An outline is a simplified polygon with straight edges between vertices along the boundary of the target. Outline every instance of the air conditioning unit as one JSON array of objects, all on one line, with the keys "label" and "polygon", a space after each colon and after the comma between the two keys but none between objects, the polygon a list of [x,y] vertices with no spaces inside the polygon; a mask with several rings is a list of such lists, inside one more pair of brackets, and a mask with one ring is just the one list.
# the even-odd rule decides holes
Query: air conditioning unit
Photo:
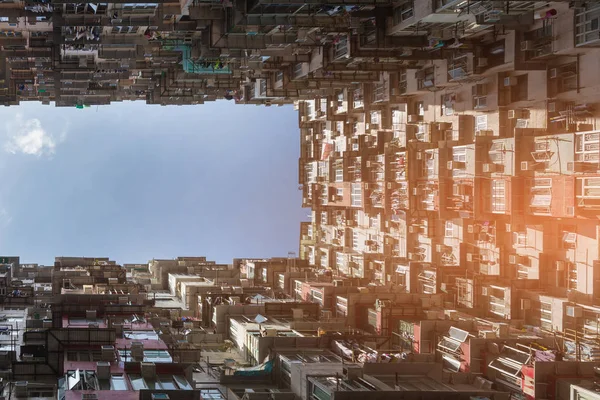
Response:
[{"label": "air conditioning unit", "polygon": [[515,265],[518,264],[526,266],[528,266],[530,261],[529,257],[525,256],[518,255],[512,254],[513,255],[509,255],[509,264]]},{"label": "air conditioning unit", "polygon": [[480,256],[481,255],[472,253],[468,253],[467,252],[466,257],[467,262],[479,262],[480,260]]},{"label": "air conditioning unit", "polygon": [[504,78],[503,83],[504,87],[516,86],[518,82],[516,77],[509,76]]},{"label": "air conditioning unit", "polygon": [[348,380],[355,380],[363,377],[363,369],[361,366],[357,365],[349,365],[344,367],[342,373],[345,379]]},{"label": "air conditioning unit", "polygon": [[583,314],[583,310],[582,307],[578,306],[567,305],[566,308],[566,314],[568,317],[575,318],[581,318]]},{"label": "air conditioning unit", "polygon": [[494,135],[494,131],[490,129],[483,129],[485,130],[480,130],[476,131],[476,136],[485,137],[493,137]]},{"label": "air conditioning unit", "polygon": [[115,349],[113,345],[102,345],[101,348],[101,360],[104,361],[111,362],[115,360]]},{"label": "air conditioning unit", "polygon": [[483,173],[493,173],[497,171],[497,165],[492,163],[484,163],[483,166]]},{"label": "air conditioning unit", "polygon": [[447,164],[447,169],[450,170],[459,169],[463,169],[466,167],[466,163],[462,161],[448,161]]},{"label": "air conditioning unit", "polygon": [[493,339],[497,338],[496,332],[494,331],[480,331],[480,334],[483,339]]},{"label": "air conditioning unit", "polygon": [[409,114],[407,118],[407,123],[411,124],[415,124],[419,123],[422,119],[420,115],[416,114]]},{"label": "air conditioning unit", "polygon": [[521,172],[522,171],[534,171],[539,168],[539,166],[540,164],[535,162],[529,161],[522,161],[520,165]]},{"label": "air conditioning unit", "polygon": [[436,252],[441,253],[451,252],[452,251],[452,247],[444,244],[436,244]]},{"label": "air conditioning unit", "polygon": [[520,309],[523,310],[530,310],[531,308],[531,303],[530,299],[521,299],[520,304]]},{"label": "air conditioning unit", "polygon": [[525,41],[521,42],[521,47],[520,45],[521,51],[529,51],[534,50],[535,43],[533,41],[529,40],[527,41]]},{"label": "air conditioning unit", "polygon": [[140,364],[141,370],[141,374],[144,379],[150,380],[154,380],[156,377],[156,366],[154,362],[141,362]]},{"label": "air conditioning unit", "polygon": [[480,229],[479,225],[477,225],[469,224],[467,227],[467,232],[470,234],[475,234],[479,233]]},{"label": "air conditioning unit", "polygon": [[484,13],[483,17],[484,23],[495,23],[500,21],[502,13],[502,11],[497,9],[493,9]]},{"label": "air conditioning unit", "polygon": [[481,97],[476,97],[474,100],[474,109],[478,110],[480,109],[487,108],[487,97],[483,96]]},{"label": "air conditioning unit", "polygon": [[547,111],[550,113],[555,113],[563,110],[563,106],[560,102],[554,101],[550,101],[547,105]]},{"label": "air conditioning unit", "polygon": [[97,378],[102,380],[106,380],[110,379],[110,370],[111,364],[108,362],[104,361],[100,361],[96,363],[96,372]]}]

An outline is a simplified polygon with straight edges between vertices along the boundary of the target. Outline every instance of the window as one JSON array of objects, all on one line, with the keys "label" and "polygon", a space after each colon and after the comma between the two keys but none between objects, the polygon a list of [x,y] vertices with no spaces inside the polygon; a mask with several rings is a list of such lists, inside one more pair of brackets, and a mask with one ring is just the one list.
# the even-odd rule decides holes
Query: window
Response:
[{"label": "window", "polygon": [[341,58],[344,57],[348,56],[348,37],[345,35],[339,37],[339,40],[337,44],[335,44],[335,48],[334,50],[335,52],[334,57],[336,60]]},{"label": "window", "polygon": [[577,234],[575,232],[569,231],[563,231],[562,242],[562,246],[565,248],[574,248],[576,245],[577,238]]},{"label": "window", "polygon": [[400,6],[395,8],[393,12],[393,18],[394,26],[414,16],[414,1],[408,1]]},{"label": "window", "polygon": [[296,64],[295,64],[293,73],[295,78],[301,77],[303,74],[303,63],[298,63]]},{"label": "window", "polygon": [[357,231],[353,231],[352,234],[352,246],[355,250],[359,248],[359,234]]},{"label": "window", "polygon": [[370,217],[369,220],[369,224],[370,228],[379,229],[379,218],[377,217]]},{"label": "window", "polygon": [[329,262],[328,257],[328,253],[324,251],[322,251],[320,255],[321,255],[320,259],[320,263],[321,267],[326,268],[328,268]]},{"label": "window", "polygon": [[380,112],[378,111],[372,111],[371,114],[371,123],[376,125],[380,123]]},{"label": "window", "polygon": [[583,134],[576,134],[575,143],[575,161],[582,161],[580,162],[589,161],[596,162],[600,161],[600,133],[587,133]]},{"label": "window", "polygon": [[359,207],[362,206],[362,191],[361,184],[354,183],[352,184],[351,201],[351,205]]},{"label": "window", "polygon": [[337,253],[336,254],[336,266],[339,268],[343,268],[345,265],[345,257],[343,253],[339,252]]},{"label": "window", "polygon": [[343,172],[343,168],[336,168],[335,171],[335,181],[338,182],[343,182],[344,176]]},{"label": "window", "polygon": [[551,212],[550,208],[552,200],[552,193],[551,189],[552,183],[552,178],[537,178],[532,180],[530,205],[532,208],[532,212],[536,213],[540,213],[547,214]]},{"label": "window", "polygon": [[312,289],[311,294],[313,301],[323,304],[323,296],[322,292],[318,290]]},{"label": "window", "polygon": [[316,384],[312,383],[312,388],[310,400],[330,400],[331,396],[329,393],[318,386]]},{"label": "window", "polygon": [[506,210],[506,180],[496,179],[498,180],[492,180],[491,184],[492,184],[491,191],[492,205],[491,203],[492,212],[500,213],[504,213]]},{"label": "window", "polygon": [[600,23],[600,4],[593,2],[589,2],[586,6],[576,9],[575,26],[575,33],[576,35],[575,40],[577,46],[585,45],[597,42],[600,38],[599,33]]},{"label": "window", "polygon": [[111,390],[116,390],[120,391],[124,390],[128,390],[128,386],[123,375],[124,374],[113,374],[111,377]]},{"label": "window", "polygon": [[513,241],[514,245],[519,247],[523,247],[527,246],[527,234],[524,232],[514,232],[513,235]]},{"label": "window", "polygon": [[337,188],[336,191],[336,195],[340,197],[344,196],[343,195],[343,189],[341,188]]},{"label": "window", "polygon": [[9,17],[0,17],[0,22],[9,22]]},{"label": "window", "polygon": [[143,15],[154,14],[155,11],[158,5],[157,3],[126,3],[123,7],[123,16],[136,15]]},{"label": "window", "polygon": [[485,115],[477,115],[476,118],[476,131],[479,131],[486,130],[488,126],[487,115],[483,114]]},{"label": "window", "polygon": [[[421,90],[425,88],[431,88],[435,86],[435,76],[433,67],[429,67],[424,69],[417,72],[416,76],[418,89]],[[422,113],[418,115],[423,115]]]},{"label": "window", "polygon": [[499,141],[501,142],[493,142],[488,153],[490,161],[493,163],[503,163],[505,159],[506,149],[503,141]]},{"label": "window", "polygon": [[454,237],[454,225],[452,221],[446,221],[445,224],[445,237],[450,238]]},{"label": "window", "polygon": [[114,26],[111,31],[111,34],[133,34],[137,33],[138,29],[138,27],[130,26]]},{"label": "window", "polygon": [[217,389],[201,389],[200,392],[200,398],[210,400],[220,400],[224,399],[224,398],[221,392]]},{"label": "window", "polygon": [[454,110],[456,98],[456,94],[444,94],[442,95],[441,96],[441,106],[440,108],[441,112],[441,116],[450,116],[454,115]]}]

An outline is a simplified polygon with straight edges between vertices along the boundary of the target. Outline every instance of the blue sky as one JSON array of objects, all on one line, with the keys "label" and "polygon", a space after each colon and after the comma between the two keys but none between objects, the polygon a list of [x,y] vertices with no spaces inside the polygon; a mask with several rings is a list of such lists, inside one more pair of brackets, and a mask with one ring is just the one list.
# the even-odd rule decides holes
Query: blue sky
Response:
[{"label": "blue sky", "polygon": [[171,107],[149,106],[142,103],[120,103],[98,108],[57,108],[34,103],[0,109],[0,183],[0,252],[4,255],[20,255],[22,262],[51,264],[56,256],[108,256],[120,263],[145,262],[153,258],[205,255],[215,261],[230,263],[233,257],[259,257],[284,256],[298,248],[299,222],[306,219],[308,211],[301,208],[301,193],[297,188],[299,141],[296,113],[292,106],[276,107],[237,106],[232,103],[222,101],[191,107]]}]

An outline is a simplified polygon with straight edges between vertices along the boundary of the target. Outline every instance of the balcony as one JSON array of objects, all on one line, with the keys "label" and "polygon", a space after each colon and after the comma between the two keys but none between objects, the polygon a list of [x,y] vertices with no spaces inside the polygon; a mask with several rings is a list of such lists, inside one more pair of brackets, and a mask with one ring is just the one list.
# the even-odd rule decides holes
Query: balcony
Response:
[{"label": "balcony", "polygon": [[392,155],[391,158],[389,168],[390,173],[393,180],[398,183],[406,181],[407,177],[407,167],[406,152],[400,152]]},{"label": "balcony", "polygon": [[580,207],[588,209],[600,209],[600,176],[594,176],[596,177],[578,178],[576,180],[576,196],[578,203],[576,204]]},{"label": "balcony", "polygon": [[336,115],[340,115],[344,114],[348,112],[348,103],[345,96],[344,92],[338,92],[336,96],[335,95],[336,99],[331,102],[332,107]]},{"label": "balcony", "polygon": [[367,191],[371,206],[377,208],[383,208],[385,203],[385,192],[383,184],[379,183],[364,184]]},{"label": "balcony", "polygon": [[409,205],[408,184],[404,183],[399,187],[391,191],[390,197],[391,199],[390,206],[391,210],[395,215],[399,214],[403,210],[409,210]]},{"label": "balcony", "polygon": [[359,87],[353,91],[353,104],[352,102],[353,109],[358,110],[362,109],[364,106],[364,93],[362,87]]},{"label": "balcony", "polygon": [[[588,132],[584,133],[576,133],[575,140],[575,162],[580,163],[588,163],[597,169],[598,164],[600,161],[600,132]],[[574,164],[571,172],[585,172],[586,168]]]},{"label": "balcony", "polygon": [[546,58],[553,55],[555,51],[554,46],[554,31],[552,19],[545,19],[543,22],[543,26],[535,30],[525,33],[524,40],[520,44],[520,49],[524,54],[525,61],[532,61]]},{"label": "balcony", "polygon": [[[472,53],[461,53],[454,56],[448,60],[448,68],[449,82],[464,82],[470,79],[472,74],[473,74],[474,68],[473,69],[474,58]],[[478,61],[481,65],[487,65],[483,58],[479,58]]]},{"label": "balcony", "polygon": [[428,68],[426,69],[417,71],[415,74],[415,78],[417,81],[417,89],[420,91],[431,91],[435,89],[435,77],[434,68]]}]

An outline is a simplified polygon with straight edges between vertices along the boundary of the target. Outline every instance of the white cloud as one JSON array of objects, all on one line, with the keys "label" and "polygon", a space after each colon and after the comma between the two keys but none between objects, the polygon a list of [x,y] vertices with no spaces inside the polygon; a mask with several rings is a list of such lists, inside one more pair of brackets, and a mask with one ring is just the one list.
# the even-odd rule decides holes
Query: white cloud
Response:
[{"label": "white cloud", "polygon": [[12,218],[8,213],[8,212],[5,208],[1,207],[0,210],[0,227],[5,228],[12,222]]},{"label": "white cloud", "polygon": [[58,141],[43,127],[40,120],[35,118],[25,120],[22,115],[17,114],[14,121],[6,124],[9,141],[5,143],[4,147],[6,151],[14,154],[19,153],[36,156],[49,155],[54,154],[58,142],[63,140],[66,136],[66,131],[62,133]]}]

